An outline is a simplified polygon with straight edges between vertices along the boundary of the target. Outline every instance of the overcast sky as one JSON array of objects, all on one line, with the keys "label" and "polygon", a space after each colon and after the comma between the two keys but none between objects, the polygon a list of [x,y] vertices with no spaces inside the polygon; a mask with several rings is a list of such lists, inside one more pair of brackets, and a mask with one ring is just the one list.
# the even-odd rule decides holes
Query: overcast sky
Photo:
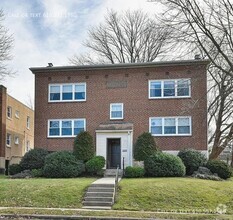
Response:
[{"label": "overcast sky", "polygon": [[29,71],[29,67],[47,66],[47,63],[52,62],[54,66],[65,65],[70,65],[68,59],[75,53],[77,54],[82,52],[86,49],[81,45],[87,34],[87,29],[101,22],[109,9],[113,9],[117,11],[123,11],[129,9],[141,9],[151,14],[156,11],[158,7],[153,3],[147,2],[147,0],[60,0],[1,0],[0,5],[4,12],[5,16],[4,25],[8,28],[10,33],[14,36],[14,47],[12,51],[13,59],[9,64],[10,68],[18,72],[14,78],[9,78],[1,84],[7,87],[9,94],[27,104],[30,98],[34,100],[34,75]]}]

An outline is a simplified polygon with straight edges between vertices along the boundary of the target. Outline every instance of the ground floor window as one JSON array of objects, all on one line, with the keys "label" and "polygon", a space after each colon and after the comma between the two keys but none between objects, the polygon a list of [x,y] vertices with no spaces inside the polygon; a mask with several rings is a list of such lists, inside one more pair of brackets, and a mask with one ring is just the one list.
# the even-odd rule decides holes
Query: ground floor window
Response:
[{"label": "ground floor window", "polygon": [[80,133],[81,131],[85,131],[86,129],[86,120],[84,119],[52,119],[48,120],[48,137],[73,137]]},{"label": "ground floor window", "polygon": [[157,136],[180,136],[191,135],[191,117],[187,116],[183,116],[185,117],[151,117],[150,120],[150,127],[149,129],[152,135]]}]

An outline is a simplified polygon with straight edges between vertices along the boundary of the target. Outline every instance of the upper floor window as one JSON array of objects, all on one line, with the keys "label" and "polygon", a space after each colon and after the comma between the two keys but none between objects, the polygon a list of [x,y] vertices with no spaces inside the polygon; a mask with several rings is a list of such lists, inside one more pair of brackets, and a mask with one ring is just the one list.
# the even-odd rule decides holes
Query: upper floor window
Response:
[{"label": "upper floor window", "polygon": [[150,99],[165,98],[173,98],[186,97],[190,97],[191,95],[191,83],[190,79],[178,79],[174,80],[150,80],[149,83],[149,97]]},{"label": "upper floor window", "polygon": [[191,117],[152,117],[154,118],[150,118],[150,131],[152,135],[157,136],[180,136],[191,135]]},{"label": "upper floor window", "polygon": [[19,110],[16,110],[15,113],[15,117],[18,118],[20,117],[20,113]]},{"label": "upper floor window", "polygon": [[8,118],[12,118],[12,107],[8,106],[7,109],[7,116]]},{"label": "upper floor window", "polygon": [[86,83],[76,83],[74,84],[50,84],[49,87],[49,101],[52,102],[58,102],[77,101],[86,101]]},{"label": "upper floor window", "polygon": [[113,103],[111,104],[110,105],[110,119],[123,119],[123,103]]},{"label": "upper floor window", "polygon": [[28,115],[27,118],[26,125],[29,130],[30,127],[30,117]]},{"label": "upper floor window", "polygon": [[19,143],[19,137],[17,136],[15,136],[15,144],[18,145]]},{"label": "upper floor window", "polygon": [[48,137],[73,137],[80,133],[81,131],[85,131],[86,127],[86,123],[85,119],[56,119],[54,120],[49,120],[48,123]]},{"label": "upper floor window", "polygon": [[7,133],[6,140],[6,144],[7,146],[11,146],[11,134]]}]

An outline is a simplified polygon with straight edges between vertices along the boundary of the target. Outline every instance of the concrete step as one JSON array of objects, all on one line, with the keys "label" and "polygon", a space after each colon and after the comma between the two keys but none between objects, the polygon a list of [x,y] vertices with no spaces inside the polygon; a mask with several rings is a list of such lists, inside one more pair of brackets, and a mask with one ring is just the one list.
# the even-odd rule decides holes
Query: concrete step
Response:
[{"label": "concrete step", "polygon": [[108,202],[98,201],[83,201],[83,205],[86,206],[110,206],[111,207],[112,206],[112,202]]},{"label": "concrete step", "polygon": [[113,197],[86,197],[85,196],[84,201],[98,201],[103,202],[101,201],[108,202],[112,202],[113,201]]},{"label": "concrete step", "polygon": [[111,192],[87,192],[86,195],[86,197],[112,197],[113,195],[113,193]]},{"label": "concrete step", "polygon": [[91,187],[95,188],[93,187],[101,188],[99,187],[106,188],[113,188],[116,186],[113,184],[93,184],[89,187]]},{"label": "concrete step", "polygon": [[100,187],[93,187],[91,186],[88,188],[88,192],[114,192],[114,188],[110,188]]},{"label": "concrete step", "polygon": [[84,206],[81,208],[85,209],[89,209],[102,210],[111,210],[111,206]]}]

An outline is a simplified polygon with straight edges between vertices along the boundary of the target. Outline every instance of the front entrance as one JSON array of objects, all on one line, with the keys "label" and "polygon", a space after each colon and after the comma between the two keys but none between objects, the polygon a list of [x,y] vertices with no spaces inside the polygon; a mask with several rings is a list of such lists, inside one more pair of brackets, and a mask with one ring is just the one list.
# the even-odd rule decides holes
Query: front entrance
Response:
[{"label": "front entrance", "polygon": [[111,138],[107,139],[107,169],[116,169],[117,167],[121,168],[121,139],[119,138],[115,138],[113,139]]}]

